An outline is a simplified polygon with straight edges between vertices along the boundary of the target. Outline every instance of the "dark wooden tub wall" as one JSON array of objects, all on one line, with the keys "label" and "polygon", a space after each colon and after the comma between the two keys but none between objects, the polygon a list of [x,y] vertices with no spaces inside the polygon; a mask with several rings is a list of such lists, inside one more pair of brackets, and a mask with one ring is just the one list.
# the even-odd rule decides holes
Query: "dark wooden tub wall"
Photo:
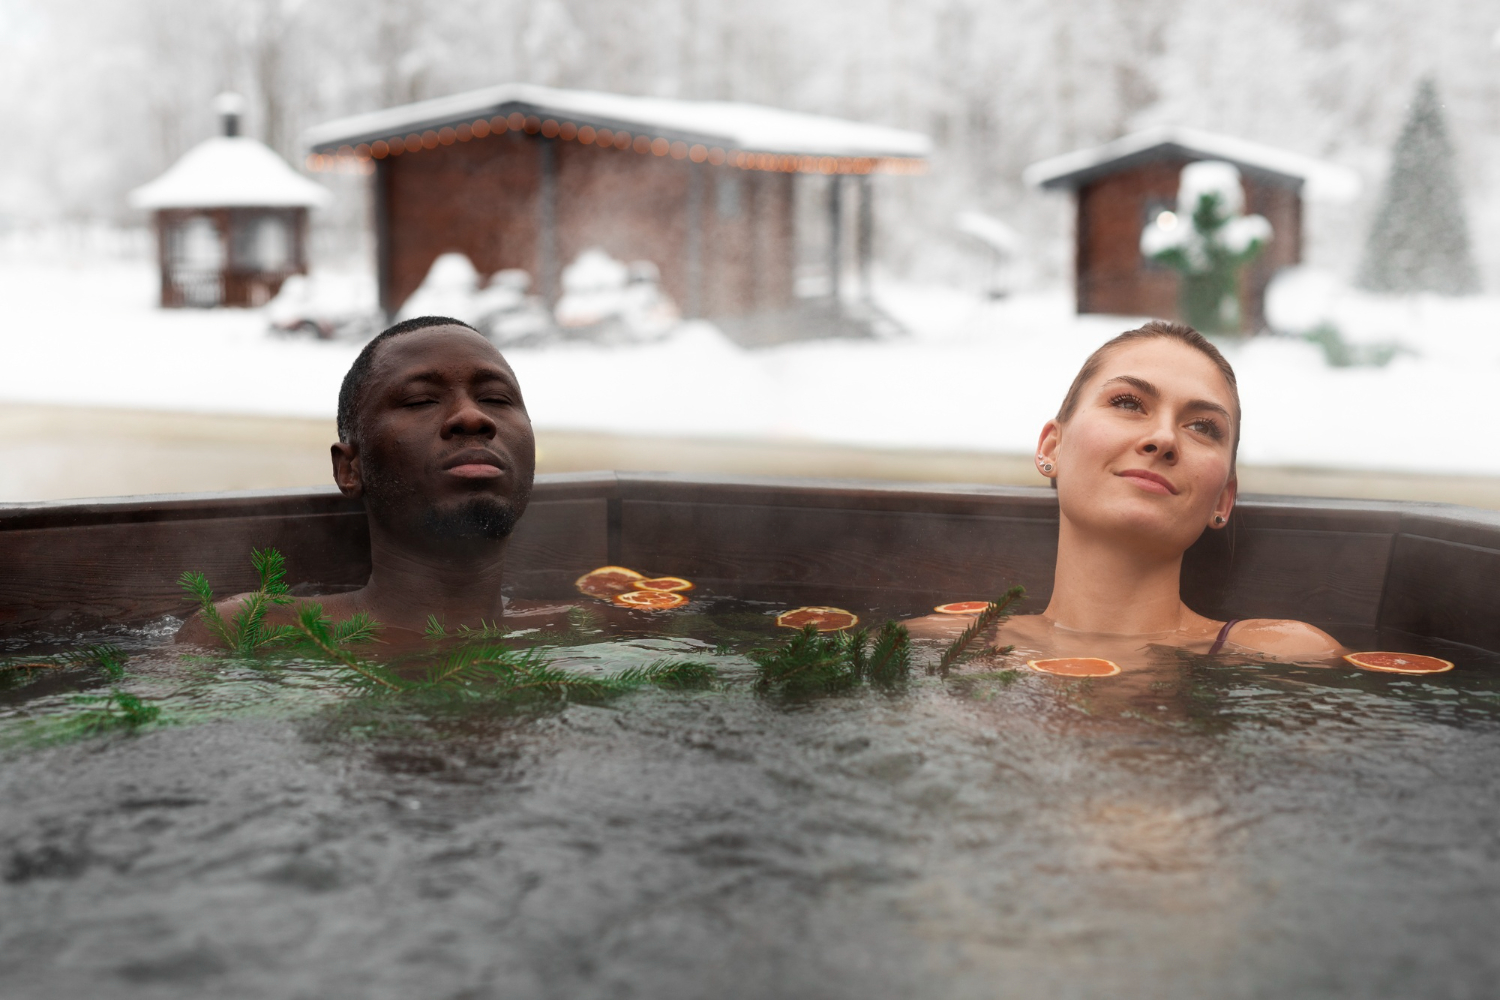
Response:
[{"label": "dark wooden tub wall", "polygon": [[[1057,516],[1055,495],[1046,489],[714,478],[600,473],[541,477],[508,557],[508,588],[520,596],[565,596],[579,573],[608,562],[694,578],[706,592],[811,604],[854,591],[878,606],[919,609],[942,599],[985,597],[1021,582],[1039,610],[1050,589]],[[1184,589],[1197,610],[1218,617],[1291,617],[1314,622],[1335,633],[1380,628],[1500,651],[1500,513],[1449,505],[1246,496],[1227,532],[1209,534],[1188,554]],[[329,488],[269,492],[164,496],[0,506],[0,633],[108,620],[142,620],[185,609],[174,580],[184,569],[202,569],[222,595],[253,586],[247,555],[253,546],[275,545],[288,555],[291,582],[356,585],[368,574],[368,541],[362,510]]]}]

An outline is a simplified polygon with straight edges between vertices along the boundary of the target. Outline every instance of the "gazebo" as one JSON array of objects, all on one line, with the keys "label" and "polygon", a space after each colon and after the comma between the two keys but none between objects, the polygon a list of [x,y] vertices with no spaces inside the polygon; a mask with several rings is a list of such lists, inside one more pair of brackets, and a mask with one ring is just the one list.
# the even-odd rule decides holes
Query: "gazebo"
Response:
[{"label": "gazebo", "polygon": [[1144,257],[1139,246],[1144,227],[1161,213],[1175,207],[1181,169],[1194,161],[1213,160],[1229,162],[1240,171],[1245,193],[1245,212],[1265,216],[1274,233],[1264,253],[1245,271],[1240,285],[1241,313],[1251,330],[1263,325],[1265,290],[1276,271],[1301,261],[1304,197],[1343,201],[1358,195],[1360,179],[1352,171],[1274,147],[1190,128],[1159,127],[1128,135],[1099,147],[1072,152],[1030,165],[1023,175],[1026,182],[1044,189],[1073,191],[1076,199],[1075,254],[1077,312],[1177,318],[1177,273]]},{"label": "gazebo", "polygon": [[273,297],[289,275],[307,273],[306,242],[308,209],[327,202],[328,190],[300,175],[266,145],[240,134],[241,99],[227,93],[216,100],[224,134],[208,139],[190,150],[160,177],[130,193],[131,205],[152,212],[158,238],[162,307],[260,306]]},{"label": "gazebo", "polygon": [[[813,174],[827,183],[822,195],[828,222],[828,295],[836,304],[851,242],[857,270],[867,288],[873,229],[872,174],[923,170],[931,142],[919,133],[741,103],[674,100],[508,84],[328,122],[305,133],[313,169],[352,159],[373,163],[378,276],[382,307],[393,314],[420,283],[434,260],[447,250],[465,253],[483,275],[515,267],[527,271],[547,303],[557,301],[561,267],[595,246],[621,260],[648,260],[658,267],[663,287],[689,317],[729,318],[785,310],[795,302],[796,254],[794,181]],[[850,186],[857,194],[851,228],[844,215]]]}]

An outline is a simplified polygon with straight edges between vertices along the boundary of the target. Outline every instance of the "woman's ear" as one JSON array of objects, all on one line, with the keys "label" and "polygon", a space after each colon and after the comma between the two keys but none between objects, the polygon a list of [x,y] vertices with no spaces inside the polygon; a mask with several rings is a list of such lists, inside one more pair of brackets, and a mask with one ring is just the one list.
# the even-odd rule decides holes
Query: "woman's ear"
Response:
[{"label": "woman's ear", "polygon": [[1210,521],[1210,528],[1222,528],[1227,524],[1237,497],[1237,477],[1232,475],[1221,492],[1215,505]]},{"label": "woman's ear", "polygon": [[1058,468],[1057,454],[1060,443],[1061,427],[1055,419],[1050,419],[1044,426],[1041,432],[1036,450],[1035,460],[1036,468],[1040,474],[1050,479],[1056,479]]},{"label": "woman's ear", "polygon": [[340,441],[331,445],[331,456],[334,481],[344,496],[359,500],[363,493],[362,472],[357,445]]}]

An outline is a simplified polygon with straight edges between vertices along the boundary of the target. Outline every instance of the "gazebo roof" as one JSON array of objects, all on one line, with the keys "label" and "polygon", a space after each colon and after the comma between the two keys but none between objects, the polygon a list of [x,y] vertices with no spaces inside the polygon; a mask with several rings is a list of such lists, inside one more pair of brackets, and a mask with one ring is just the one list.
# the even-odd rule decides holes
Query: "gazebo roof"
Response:
[{"label": "gazebo roof", "polygon": [[255,139],[239,136],[218,136],[204,141],[190,150],[161,176],[131,192],[129,200],[134,207],[146,209],[252,207],[310,207],[324,204],[330,196],[326,189],[300,175],[272,150]]},{"label": "gazebo roof", "polygon": [[1094,180],[1139,165],[1173,157],[1224,160],[1249,173],[1267,175],[1304,188],[1308,198],[1345,202],[1359,195],[1361,180],[1354,171],[1292,152],[1229,136],[1178,126],[1158,126],[1128,135],[1097,147],[1070,152],[1032,164],[1022,173],[1026,183],[1048,189],[1075,189]]},{"label": "gazebo roof", "polygon": [[747,154],[769,154],[780,158],[777,169],[828,170],[806,161],[825,157],[871,160],[870,169],[901,169],[903,164],[919,163],[931,152],[931,140],[921,133],[738,102],[680,100],[561,89],[524,84],[505,84],[335,120],[309,129],[303,137],[313,154],[350,154],[379,142],[513,114],[567,125],[574,133],[585,125]]}]

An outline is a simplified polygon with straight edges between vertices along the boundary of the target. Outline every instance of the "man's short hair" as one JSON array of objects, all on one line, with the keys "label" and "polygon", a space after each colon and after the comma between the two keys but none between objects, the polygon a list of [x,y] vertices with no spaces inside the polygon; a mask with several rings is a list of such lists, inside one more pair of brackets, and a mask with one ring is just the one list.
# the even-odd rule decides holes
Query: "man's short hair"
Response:
[{"label": "man's short hair", "polygon": [[353,443],[359,409],[363,402],[369,379],[374,367],[376,353],[384,342],[394,337],[428,328],[442,326],[457,326],[479,332],[473,326],[455,318],[440,316],[421,316],[399,322],[383,331],[367,343],[356,358],[343,379],[338,397],[337,428],[340,442]]}]

